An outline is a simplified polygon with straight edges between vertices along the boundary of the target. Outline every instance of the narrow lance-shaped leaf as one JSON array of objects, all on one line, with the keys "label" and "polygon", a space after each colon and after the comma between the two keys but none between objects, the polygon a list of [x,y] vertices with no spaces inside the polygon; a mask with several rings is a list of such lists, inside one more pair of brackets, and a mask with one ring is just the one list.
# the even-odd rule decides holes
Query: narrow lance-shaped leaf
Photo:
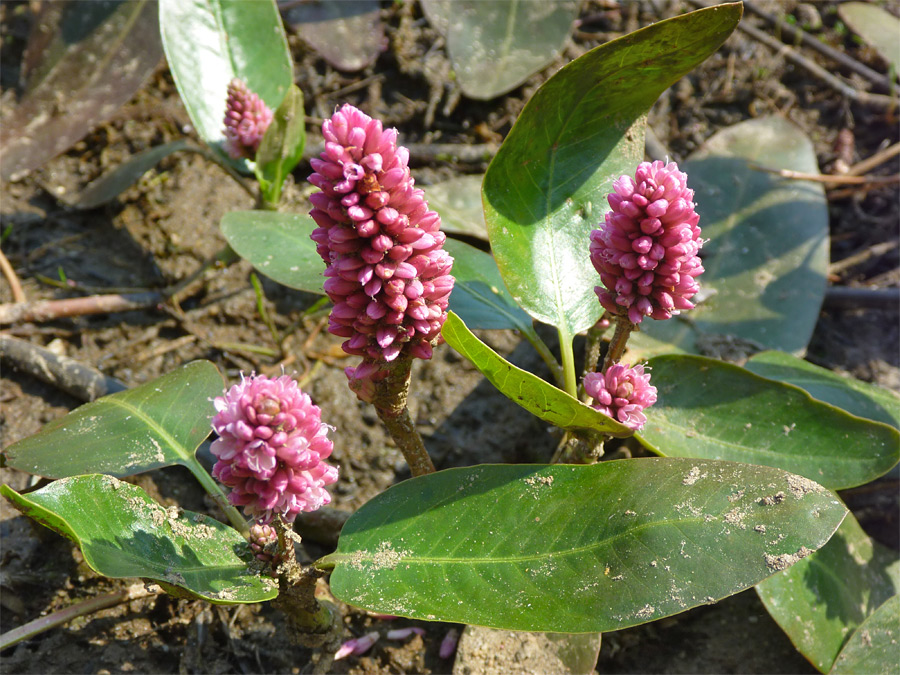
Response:
[{"label": "narrow lance-shaped leaf", "polygon": [[831,489],[842,489],[864,484],[887,472],[900,458],[900,435],[893,427],[859,418],[814,399],[797,387],[762,378],[736,366],[713,359],[693,356],[662,356],[650,360],[653,382],[659,391],[656,405],[646,409],[647,423],[636,436],[647,448],[662,455],[730,460],[777,467],[809,477]]},{"label": "narrow lance-shaped leaf", "polygon": [[657,23],[596,48],[567,65],[549,79],[528,102],[488,169],[483,188],[486,221],[495,258],[513,298],[533,317],[571,336],[595,324],[602,311],[593,290],[600,280],[588,257],[590,231],[602,221],[607,207],[604,199],[616,177],[634,172],[644,153],[643,118],[660,93],[716,50],[738,24],[742,10],[739,2],[705,9]]},{"label": "narrow lance-shaped leaf", "polygon": [[442,335],[447,343],[466,358],[505,396],[539,418],[562,429],[586,429],[617,437],[632,436],[632,430],[529,372],[514,366],[481,341],[470,331],[462,320],[450,311],[442,330]]},{"label": "narrow lance-shaped leaf", "polygon": [[768,612],[782,628],[800,652],[822,673],[828,672],[850,636],[883,602],[900,591],[900,563],[896,554],[868,537],[851,513],[846,518],[830,541],[820,550],[783,572],[763,581],[756,589]]},{"label": "narrow lance-shaped leaf", "polygon": [[293,81],[293,66],[280,16],[274,0],[159,0],[160,29],[169,66],[181,97],[198,133],[207,144],[217,147],[224,140],[223,125],[228,84],[235,77],[240,79],[273,110],[279,106]]},{"label": "narrow lance-shaped leaf", "polygon": [[7,464],[16,469],[52,478],[58,478],[89,473],[105,473],[121,477],[175,464],[187,465],[194,473],[203,472],[194,455],[195,450],[211,431],[210,422],[215,412],[210,399],[223,393],[223,380],[217,368],[209,361],[196,361],[151,382],[86,404],[49,424],[40,432],[11,445],[4,452]]},{"label": "narrow lance-shaped leaf", "polygon": [[98,573],[111,578],[138,577],[158,582],[171,592],[220,604],[261,602],[278,596],[275,581],[250,572],[247,563],[251,558],[246,540],[235,530],[202,514],[159,505],[139,488],[106,475],[90,474],[58,480],[35,492],[22,496],[3,484],[0,491],[20,511],[75,542],[81,549],[87,564]]},{"label": "narrow lance-shaped leaf", "polygon": [[234,250],[263,274],[287,287],[323,295],[324,265],[309,234],[318,226],[307,214],[253,210],[228,212],[223,218],[220,225],[223,235]]},{"label": "narrow lance-shaped leaf", "polygon": [[834,495],[807,479],[772,468],[735,463],[675,458],[649,458],[605,462],[595,465],[485,465],[443,471],[398,483],[360,508],[344,525],[336,552],[318,562],[321,567],[334,567],[330,590],[345,602],[374,611],[421,619],[458,622],[514,630],[582,633],[615,630],[661,618],[736,593],[787,567],[825,544],[847,512]]},{"label": "narrow lance-shaped leaf", "polygon": [[745,368],[763,377],[790,383],[807,391],[813,398],[831,404],[855,415],[894,426],[900,429],[900,396],[887,389],[838,374],[787,353],[774,351],[765,351],[755,355],[745,364]]},{"label": "narrow lance-shaped leaf", "polygon": [[864,622],[851,637],[830,671],[831,675],[854,675],[861,673],[876,675],[891,675],[897,671],[900,639],[900,596],[895,595],[889,599]]}]

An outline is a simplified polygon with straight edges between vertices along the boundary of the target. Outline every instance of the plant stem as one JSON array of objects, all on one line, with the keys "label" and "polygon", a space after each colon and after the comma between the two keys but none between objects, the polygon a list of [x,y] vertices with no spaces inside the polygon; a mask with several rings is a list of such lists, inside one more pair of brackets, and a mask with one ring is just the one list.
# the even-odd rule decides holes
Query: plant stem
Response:
[{"label": "plant stem", "polygon": [[559,387],[564,387],[563,370],[559,363],[548,347],[533,330],[522,331],[523,338],[524,336],[539,354],[550,370],[552,376]]},{"label": "plant stem", "polygon": [[626,317],[621,315],[616,317],[616,328],[612,339],[603,365],[602,372],[606,372],[609,367],[619,362],[624,353],[627,341],[631,332],[637,329],[636,324],[631,323]]},{"label": "plant stem", "polygon": [[596,370],[599,359],[601,346],[603,337],[610,324],[611,314],[605,310],[599,320],[587,331],[585,349],[585,357],[584,361],[583,376]]},{"label": "plant stem", "polygon": [[435,467],[425,448],[421,436],[412,421],[408,412],[407,403],[411,366],[411,358],[390,364],[390,372],[388,376],[375,384],[375,394],[372,401],[380,418],[404,456],[414,477],[435,472]]},{"label": "plant stem", "polygon": [[225,513],[234,528],[238,530],[242,536],[247,537],[249,533],[249,527],[246,521],[235,507],[229,503],[225,495],[218,484],[196,461],[186,464],[187,467],[217,504]]},{"label": "plant stem", "polygon": [[569,334],[568,329],[560,327],[558,330],[563,373],[563,389],[572,397],[577,398],[577,381],[574,362],[574,356],[572,338]]}]

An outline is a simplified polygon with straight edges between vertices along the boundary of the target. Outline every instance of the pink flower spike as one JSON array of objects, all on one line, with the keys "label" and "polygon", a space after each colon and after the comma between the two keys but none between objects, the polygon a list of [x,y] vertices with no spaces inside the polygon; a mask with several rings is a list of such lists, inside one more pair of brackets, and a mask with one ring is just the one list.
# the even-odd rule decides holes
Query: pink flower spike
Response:
[{"label": "pink flower spike", "polygon": [[459,631],[455,628],[451,628],[447,633],[440,644],[439,655],[441,659],[447,659],[451,657],[456,650],[459,638]]},{"label": "pink flower spike", "polygon": [[642,162],[638,167],[634,178],[622,176],[613,182],[614,192],[607,197],[611,210],[606,214],[605,223],[591,233],[590,258],[604,285],[594,288],[599,300],[605,309],[614,314],[627,316],[632,323],[640,324],[646,315],[658,320],[666,319],[693,306],[688,300],[699,290],[693,279],[703,271],[698,253],[703,243],[693,200],[693,190],[687,188],[687,175],[679,171],[676,163]]},{"label": "pink flower spike", "polygon": [[592,407],[615,420],[636,431],[641,429],[647,421],[643,410],[657,402],[657,389],[650,384],[650,374],[644,372],[643,363],[633,367],[619,363],[609,367],[605,373],[590,373],[585,376],[583,384],[586,392],[593,400]]},{"label": "pink flower spike", "polygon": [[364,636],[346,641],[341,646],[335,654],[334,660],[340,660],[346,658],[351,655],[361,655],[370,649],[378,640],[380,636],[378,632],[370,632]]},{"label": "pink flower spike", "polygon": [[387,373],[386,363],[399,359],[430,357],[430,348],[438,343],[454,281],[450,273],[453,260],[442,248],[446,236],[439,231],[440,219],[436,212],[429,210],[422,190],[416,188],[408,166],[408,152],[396,143],[397,130],[384,130],[382,124],[350,105],[344,105],[322,126],[327,148],[311,165],[315,172],[308,180],[322,191],[311,195],[312,215],[318,226],[311,235],[326,266],[325,277],[341,280],[328,283],[324,289],[334,305],[329,331],[345,339],[343,351],[362,357],[361,367],[346,370],[352,388],[362,400],[371,400],[374,384]]},{"label": "pink flower spike", "polygon": [[425,634],[425,629],[418,627],[407,627],[409,628],[396,629],[389,631],[386,635],[387,640],[404,640],[414,634],[421,636]]},{"label": "pink flower spike", "polygon": [[291,523],[301,511],[313,511],[330,502],[331,497],[324,487],[337,482],[337,469],[323,461],[332,453],[333,443],[326,437],[330,427],[320,422],[321,411],[287,374],[276,378],[250,375],[214,401],[217,412],[211,424],[218,437],[211,445],[211,451],[218,459],[213,468],[213,476],[232,490],[227,497],[232,504],[243,507],[246,514],[260,522],[259,545],[270,533],[264,527],[278,516]]},{"label": "pink flower spike", "polygon": [[227,92],[226,111],[224,118],[224,133],[225,137],[224,148],[232,159],[254,159],[260,143],[273,118],[273,112],[265,103],[240,80],[236,78],[229,83]]}]

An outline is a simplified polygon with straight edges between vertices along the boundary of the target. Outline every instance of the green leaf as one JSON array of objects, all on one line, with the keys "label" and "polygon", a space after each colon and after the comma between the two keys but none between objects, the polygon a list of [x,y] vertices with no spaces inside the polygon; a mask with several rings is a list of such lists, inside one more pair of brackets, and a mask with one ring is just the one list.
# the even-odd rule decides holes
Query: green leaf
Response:
[{"label": "green leaf", "polygon": [[342,0],[338,2],[318,0],[314,2],[284,3],[282,10],[286,23],[325,60],[337,69],[348,71],[360,70],[372,64],[385,49],[386,41],[383,24],[380,18],[380,5],[378,0]]},{"label": "green leaf", "polygon": [[239,78],[273,110],[279,106],[293,82],[293,66],[280,16],[274,0],[159,0],[160,28],[167,60],[181,98],[200,137],[209,145],[218,148],[224,139],[223,126],[228,84],[235,77]]},{"label": "green leaf", "polygon": [[490,254],[457,240],[447,239],[444,246],[454,259],[452,273],[455,278],[454,288],[450,298],[450,307],[471,329],[514,329],[529,333],[534,331],[531,317],[517,305],[507,291],[495,262]]},{"label": "green leaf", "polygon": [[480,0],[422,0],[423,10],[431,24],[445,36],[453,71],[463,93],[473,99],[488,100],[506,93],[521,84],[534,73],[551,64],[563,47],[578,14],[578,2],[563,0],[488,2]]},{"label": "green leaf", "polygon": [[669,355],[651,359],[652,382],[658,389],[658,403],[645,410],[648,422],[636,436],[648,449],[661,455],[737,461],[781,468],[813,479],[830,489],[842,489],[864,484],[887,472],[900,458],[900,434],[890,426],[861,419],[812,398],[800,388],[759,377],[737,366],[702,357]]},{"label": "green leaf", "polygon": [[602,221],[607,208],[605,199],[615,177],[633,172],[644,155],[644,116],[660,93],[716,50],[737,25],[742,11],[740,3],[716,6],[662,21],[591,50],[556,73],[530,99],[486,172],[483,189],[486,220],[495,259],[513,298],[535,319],[557,327],[565,339],[595,324],[602,311],[593,290],[600,280],[588,257],[590,231]]},{"label": "green leaf", "polygon": [[155,166],[165,157],[176,152],[190,148],[185,140],[179,140],[154,147],[134,155],[111,171],[94,180],[83,190],[67,203],[74,208],[81,209],[93,209],[113,200],[139,180],[144,174]]},{"label": "green leaf", "polygon": [[586,429],[617,437],[627,437],[633,434],[632,430],[529,372],[514,366],[477,338],[457,315],[450,311],[443,327],[442,335],[448,344],[467,359],[505,396],[539,418],[562,429]]},{"label": "green leaf", "polygon": [[825,544],[847,512],[834,495],[809,480],[767,467],[692,459],[646,458],[605,462],[594,465],[486,465],[441,471],[396,484],[361,507],[344,525],[336,552],[319,561],[320,567],[334,566],[330,590],[345,602],[374,611],[427,620],[448,621],[514,630],[582,633],[615,630],[661,618],[734,594],[796,561]]},{"label": "green leaf", "polygon": [[900,591],[900,563],[896,554],[868,537],[852,514],[848,515],[825,547],[786,570],[763,581],[756,588],[769,613],[782,628],[800,652],[821,672],[828,672],[850,635],[886,600]]},{"label": "green leaf", "polygon": [[861,2],[848,2],[838,6],[838,13],[842,20],[856,33],[860,35],[867,44],[871,45],[888,64],[894,69],[895,73],[900,70],[900,53],[898,53],[898,44],[900,44],[900,19],[884,9],[873,4]]},{"label": "green leaf", "polygon": [[185,465],[197,475],[197,471],[205,473],[195,459],[194,451],[211,432],[210,422],[215,412],[210,399],[223,393],[223,380],[217,368],[209,361],[196,361],[153,381],[129,390],[107,396],[86,404],[45,426],[43,430],[8,447],[4,452],[7,465],[20,470],[52,478],[59,478],[89,473],[104,473],[122,477],[173,464]]},{"label": "green leaf", "polygon": [[441,230],[447,233],[475,237],[487,240],[487,231],[484,220],[484,212],[482,203],[481,188],[484,175],[465,175],[425,187],[426,197],[430,208],[438,212],[441,218]]},{"label": "green leaf", "polygon": [[275,112],[272,121],[261,142],[256,156],[255,171],[266,201],[272,204],[279,204],[284,181],[302,157],[306,141],[305,128],[305,117],[302,92],[297,86],[292,84],[282,102]]},{"label": "green leaf", "polygon": [[695,308],[673,320],[642,322],[642,331],[629,341],[629,347],[643,357],[674,350],[716,356],[709,344],[724,336],[736,340],[749,340],[752,344],[802,355],[815,327],[824,295],[829,257],[828,212],[822,184],[784,178],[752,168],[752,161],[770,169],[786,169],[818,175],[817,158],[813,144],[798,127],[777,116],[746,121],[718,132],[681,167],[689,176],[688,183],[694,190],[703,236],[710,239],[701,252],[705,271],[698,279],[705,299]]},{"label": "green leaf", "polygon": [[35,492],[21,495],[3,484],[0,493],[25,514],[75,542],[81,549],[88,565],[99,574],[114,578],[138,577],[155,581],[167,588],[183,589],[189,597],[201,598],[216,604],[248,603],[269,600],[277,596],[277,586],[274,580],[253,574],[238,554],[243,552],[247,560],[252,559],[245,539],[235,530],[203,514],[162,507],[139,488],[106,475],[90,474],[58,480]]},{"label": "green leaf", "polygon": [[807,391],[812,397],[840,408],[858,416],[900,428],[900,397],[890,390],[849,377],[842,376],[786,353],[774,351],[767,351],[755,355],[745,364],[745,368],[763,377],[793,384]]},{"label": "green leaf", "polygon": [[863,672],[869,675],[893,675],[900,660],[900,596],[895,595],[878,608],[851,637],[830,671],[831,675],[856,675]]},{"label": "green leaf", "polygon": [[325,265],[316,251],[316,245],[310,238],[311,233],[317,226],[307,214],[255,211],[233,211],[225,214],[220,225],[222,233],[232,248],[264,275],[288,287],[313,293],[323,294],[324,273]]}]

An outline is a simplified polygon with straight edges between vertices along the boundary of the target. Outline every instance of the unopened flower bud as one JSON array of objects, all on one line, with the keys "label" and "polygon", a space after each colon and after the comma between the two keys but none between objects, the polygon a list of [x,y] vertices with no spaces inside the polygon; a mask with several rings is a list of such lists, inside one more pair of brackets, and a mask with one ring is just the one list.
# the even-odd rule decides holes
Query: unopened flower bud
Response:
[{"label": "unopened flower bud", "polygon": [[229,83],[227,93],[226,112],[224,118],[224,131],[225,137],[224,148],[230,157],[237,159],[243,158],[254,159],[261,141],[273,118],[273,112],[265,103],[240,80],[236,78]]}]

